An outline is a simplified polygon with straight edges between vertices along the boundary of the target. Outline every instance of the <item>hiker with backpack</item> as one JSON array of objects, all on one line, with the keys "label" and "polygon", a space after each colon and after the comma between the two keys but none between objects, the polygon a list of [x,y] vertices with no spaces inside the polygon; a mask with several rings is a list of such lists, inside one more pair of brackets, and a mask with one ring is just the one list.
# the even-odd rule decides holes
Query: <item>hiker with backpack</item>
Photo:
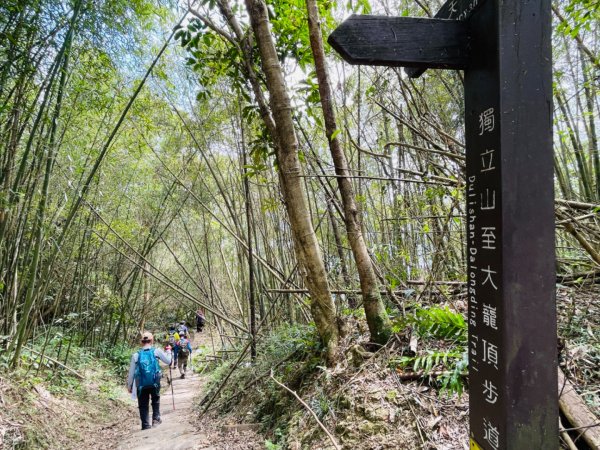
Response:
[{"label": "hiker with backpack", "polygon": [[176,343],[179,341],[180,337],[174,326],[171,326],[167,335],[167,344],[171,346],[172,363],[170,364],[170,368],[177,368],[177,362]]},{"label": "hiker with backpack", "polygon": [[177,328],[177,330],[180,336],[180,338],[182,334],[187,335],[188,333],[188,329],[184,321],[181,321]]},{"label": "hiker with backpack", "polygon": [[[158,359],[169,365],[171,362],[171,357],[161,350],[153,347],[153,334],[147,331],[142,334],[141,342],[142,346],[140,350],[132,355],[130,365],[127,381],[127,387],[130,394],[135,388],[137,397],[140,416],[142,424],[142,431],[158,425],[162,422],[160,414],[160,379],[162,375]],[[150,398],[152,405],[152,424],[150,424],[149,417],[149,406]]]},{"label": "hiker with backpack", "polygon": [[196,313],[196,326],[197,332],[202,332],[205,324],[205,317],[203,311],[199,308]]},{"label": "hiker with backpack", "polygon": [[180,378],[184,379],[187,368],[188,357],[191,359],[192,349],[190,341],[186,338],[186,334],[181,334],[181,338],[175,347],[178,360],[177,365],[180,372]]}]

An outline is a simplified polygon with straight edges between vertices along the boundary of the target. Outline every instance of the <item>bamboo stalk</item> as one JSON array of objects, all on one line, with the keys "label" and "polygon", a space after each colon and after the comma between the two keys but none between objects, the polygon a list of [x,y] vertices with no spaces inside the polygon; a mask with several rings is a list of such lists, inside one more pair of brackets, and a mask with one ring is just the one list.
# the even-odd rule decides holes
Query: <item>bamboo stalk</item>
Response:
[{"label": "bamboo stalk", "polygon": [[313,410],[300,398],[296,392],[290,389],[282,383],[277,380],[273,375],[273,369],[271,369],[270,378],[278,385],[283,388],[290,393],[301,403],[304,408],[308,410],[315,420],[319,426],[326,434],[332,443],[336,450],[340,450],[342,448],[334,437],[327,429],[319,419]]}]

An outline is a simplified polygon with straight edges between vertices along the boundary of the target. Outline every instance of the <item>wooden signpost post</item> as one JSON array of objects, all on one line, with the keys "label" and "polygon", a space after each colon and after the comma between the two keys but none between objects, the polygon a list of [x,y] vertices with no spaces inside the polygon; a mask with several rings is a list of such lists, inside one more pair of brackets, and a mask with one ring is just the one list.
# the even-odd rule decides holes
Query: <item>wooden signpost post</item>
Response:
[{"label": "wooden signpost post", "polygon": [[351,16],[332,33],[328,42],[351,64],[403,66],[410,77],[418,77],[428,68],[464,69],[467,176],[466,200],[467,222],[470,430],[472,450],[553,450],[558,448],[558,422],[554,226],[552,130],[551,22],[549,0],[448,0],[433,19],[378,16]]}]

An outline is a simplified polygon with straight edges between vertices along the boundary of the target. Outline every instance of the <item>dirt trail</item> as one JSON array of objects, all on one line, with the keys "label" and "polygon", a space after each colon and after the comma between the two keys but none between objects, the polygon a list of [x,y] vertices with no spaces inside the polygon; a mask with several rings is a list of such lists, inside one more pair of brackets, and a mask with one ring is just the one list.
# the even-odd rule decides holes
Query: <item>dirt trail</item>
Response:
[{"label": "dirt trail", "polygon": [[[203,390],[205,382],[203,377],[196,374],[188,367],[186,379],[180,379],[178,369],[172,370],[173,378],[173,396],[171,388],[166,381],[165,376],[161,391],[160,408],[161,412],[162,424],[149,430],[141,431],[139,416],[137,412],[137,403],[135,403],[135,416],[131,421],[131,427],[128,434],[115,448],[122,450],[180,450],[193,449],[199,446],[206,450],[215,449],[209,445],[207,437],[199,433],[193,424],[195,413],[192,406],[194,402],[199,400],[199,395]],[[204,340],[204,336],[198,336],[194,341],[193,345],[194,351]],[[169,375],[168,367],[163,366],[163,375]],[[173,407],[173,398],[175,403],[175,411]],[[131,400],[132,404],[137,401]]]},{"label": "dirt trail", "polygon": [[[164,376],[161,391],[161,399],[160,403],[162,424],[154,428],[142,432],[136,400],[127,399],[130,411],[123,431],[113,434],[116,444],[110,445],[110,449],[130,450],[255,450],[264,448],[264,439],[253,430],[229,424],[225,418],[209,417],[198,420],[198,408],[194,408],[195,403],[200,401],[205,393],[206,375],[194,374],[189,367],[185,379],[180,379],[178,370],[172,370],[174,396]],[[198,347],[215,350],[210,333],[204,332],[193,337],[194,356]],[[163,366],[163,374],[167,375],[169,371],[168,367]],[[105,447],[99,441],[94,448]],[[175,401],[175,411],[173,407],[173,397]],[[198,354],[197,359],[203,358]],[[218,341],[215,337],[214,342]]]}]

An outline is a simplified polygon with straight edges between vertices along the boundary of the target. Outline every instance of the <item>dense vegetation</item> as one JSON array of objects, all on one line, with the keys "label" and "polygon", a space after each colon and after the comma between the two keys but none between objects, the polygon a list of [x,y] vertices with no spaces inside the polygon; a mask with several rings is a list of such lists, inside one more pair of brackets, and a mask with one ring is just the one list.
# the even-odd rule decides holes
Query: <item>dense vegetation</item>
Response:
[{"label": "dense vegetation", "polygon": [[[145,327],[157,331],[202,307],[225,347],[240,350],[239,360],[270,349],[260,341],[285,324],[315,326],[317,335],[309,346],[330,365],[336,362],[344,322],[365,318],[367,340],[380,345],[409,328],[447,343],[395,360],[395,366],[418,369],[446,366],[442,386],[460,391],[464,362],[464,308],[456,296],[465,280],[464,133],[462,118],[462,76],[460,72],[431,71],[417,80],[408,79],[399,68],[356,68],[343,64],[322,41],[348,12],[427,16],[438,8],[438,1],[384,0],[339,2],[308,0],[203,0],[184,5],[171,0],[29,0],[0,2],[0,364],[4,370],[35,365],[50,370],[74,364],[72,346],[124,363],[119,345],[133,343]],[[593,283],[600,272],[600,158],[598,147],[600,68],[599,35],[600,3],[594,0],[567,0],[554,3],[554,131],[558,283]]]}]

